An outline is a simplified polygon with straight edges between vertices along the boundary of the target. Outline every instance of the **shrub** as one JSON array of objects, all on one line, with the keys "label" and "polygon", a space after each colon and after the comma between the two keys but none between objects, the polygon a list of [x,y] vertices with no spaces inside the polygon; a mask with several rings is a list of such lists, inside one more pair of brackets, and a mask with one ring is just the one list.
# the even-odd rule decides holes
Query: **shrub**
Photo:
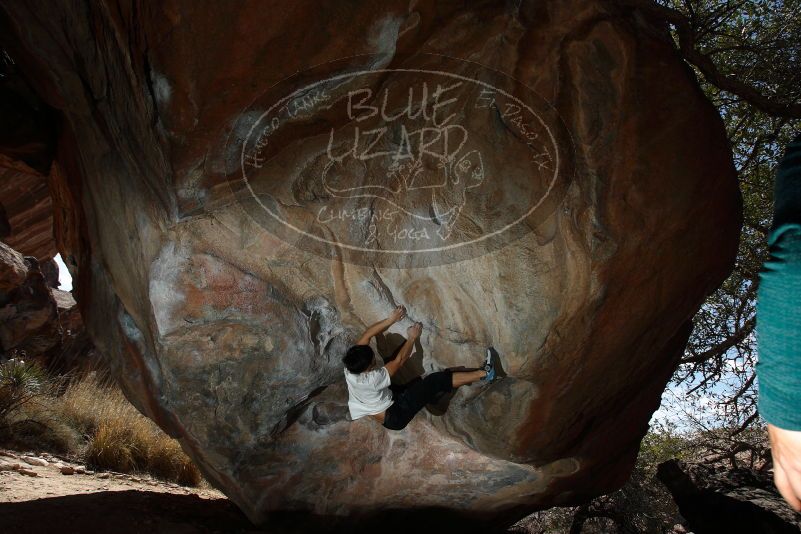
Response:
[{"label": "shrub", "polygon": [[150,442],[151,446],[148,456],[148,471],[158,477],[169,480],[173,480],[181,484],[192,486],[196,486],[200,484],[202,477],[198,469],[184,453],[177,441],[162,433],[155,436]]},{"label": "shrub", "polygon": [[45,394],[48,388],[47,378],[41,367],[34,362],[26,362],[22,359],[12,358],[0,364],[0,424],[6,422],[9,415],[19,408],[37,397]]},{"label": "shrub", "polygon": [[13,358],[0,364],[0,441],[13,448],[32,449],[45,449],[57,452],[68,452],[80,446],[80,435],[58,417],[53,405],[53,394],[57,382],[50,378],[37,362]]},{"label": "shrub", "polygon": [[63,397],[61,408],[65,418],[87,438],[87,445],[83,456],[87,464],[96,468],[113,470],[121,472],[147,472],[157,477],[183,484],[197,486],[202,479],[200,472],[183,451],[178,442],[165,434],[155,423],[138,412],[124,396],[120,389],[106,378],[93,373],[69,385]]},{"label": "shrub", "polygon": [[182,450],[179,443],[165,434],[155,423],[137,411],[112,379],[95,371],[79,376],[50,377],[35,363],[27,363],[21,360],[10,360],[0,365],[0,441],[9,447],[70,453],[80,458],[89,466],[123,472],[147,472],[159,478],[187,485],[198,486],[202,480],[200,472]]}]

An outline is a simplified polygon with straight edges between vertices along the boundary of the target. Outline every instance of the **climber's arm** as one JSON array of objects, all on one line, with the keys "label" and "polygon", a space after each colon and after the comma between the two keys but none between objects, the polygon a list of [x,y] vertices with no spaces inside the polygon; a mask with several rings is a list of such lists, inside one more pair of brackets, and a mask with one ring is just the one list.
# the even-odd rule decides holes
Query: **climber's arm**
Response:
[{"label": "climber's arm", "polygon": [[368,345],[371,338],[385,331],[396,322],[397,322],[404,318],[406,314],[406,310],[404,306],[397,306],[393,311],[388,318],[377,322],[368,327],[364,334],[360,337],[356,343],[358,345]]},{"label": "climber's arm", "polygon": [[390,376],[394,376],[410,357],[416,341],[419,337],[422,330],[422,324],[418,322],[411,326],[407,330],[407,338],[397,355],[392,361],[388,362],[385,366]]}]

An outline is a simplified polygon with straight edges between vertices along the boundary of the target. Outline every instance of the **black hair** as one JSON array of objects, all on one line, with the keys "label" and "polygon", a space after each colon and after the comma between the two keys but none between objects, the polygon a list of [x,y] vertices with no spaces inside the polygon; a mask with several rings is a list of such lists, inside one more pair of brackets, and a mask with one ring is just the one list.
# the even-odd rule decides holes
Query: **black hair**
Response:
[{"label": "black hair", "polygon": [[351,373],[358,374],[366,370],[371,364],[374,358],[374,353],[372,349],[369,345],[355,345],[350,347],[343,359],[345,366]]}]

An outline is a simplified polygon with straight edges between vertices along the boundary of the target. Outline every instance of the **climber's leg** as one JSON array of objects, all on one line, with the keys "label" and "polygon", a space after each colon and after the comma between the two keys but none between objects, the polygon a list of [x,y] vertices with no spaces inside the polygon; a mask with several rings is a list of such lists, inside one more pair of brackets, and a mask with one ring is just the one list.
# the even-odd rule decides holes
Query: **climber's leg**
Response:
[{"label": "climber's leg", "polygon": [[469,372],[453,372],[453,387],[458,387],[462,385],[470,384],[477,381],[482,380],[488,383],[494,381],[496,377],[496,367],[493,361],[493,350],[491,347],[487,349],[487,354],[485,362],[481,369]]},{"label": "climber's leg", "polygon": [[423,382],[424,392],[423,406],[433,402],[442,394],[451,392],[453,388],[453,372],[449,369],[432,373],[424,377],[422,381]]},{"label": "climber's leg", "polygon": [[452,378],[452,386],[457,387],[475,382],[480,380],[486,376],[487,372],[484,370],[475,370],[477,371],[463,372],[454,372]]},{"label": "climber's leg", "polygon": [[405,427],[420,410],[433,401],[441,394],[452,391],[453,374],[449,369],[430,374],[414,383],[399,395],[393,397],[393,403],[386,411],[383,425],[388,429],[399,430]]},{"label": "climber's leg", "polygon": [[408,385],[404,384],[397,384],[391,383],[389,387],[393,394],[393,398],[398,398],[408,387]]}]

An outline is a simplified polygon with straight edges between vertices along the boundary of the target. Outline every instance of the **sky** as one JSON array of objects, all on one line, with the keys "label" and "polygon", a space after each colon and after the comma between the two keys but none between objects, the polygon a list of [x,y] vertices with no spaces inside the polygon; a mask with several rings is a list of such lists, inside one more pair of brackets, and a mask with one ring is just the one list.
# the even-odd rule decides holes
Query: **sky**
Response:
[{"label": "sky", "polygon": [[651,424],[659,423],[672,425],[679,432],[689,432],[698,428],[693,421],[699,421],[709,428],[718,427],[722,424],[724,416],[724,408],[718,404],[718,400],[714,396],[731,396],[738,390],[741,384],[731,376],[724,372],[720,379],[713,383],[706,394],[700,392],[693,395],[693,398],[688,398],[688,392],[702,380],[700,374],[680,385],[669,383],[662,396],[660,408],[652,415]]},{"label": "sky", "polygon": [[58,266],[59,270],[59,289],[66,291],[72,291],[72,278],[60,254],[55,255],[55,260]]}]

